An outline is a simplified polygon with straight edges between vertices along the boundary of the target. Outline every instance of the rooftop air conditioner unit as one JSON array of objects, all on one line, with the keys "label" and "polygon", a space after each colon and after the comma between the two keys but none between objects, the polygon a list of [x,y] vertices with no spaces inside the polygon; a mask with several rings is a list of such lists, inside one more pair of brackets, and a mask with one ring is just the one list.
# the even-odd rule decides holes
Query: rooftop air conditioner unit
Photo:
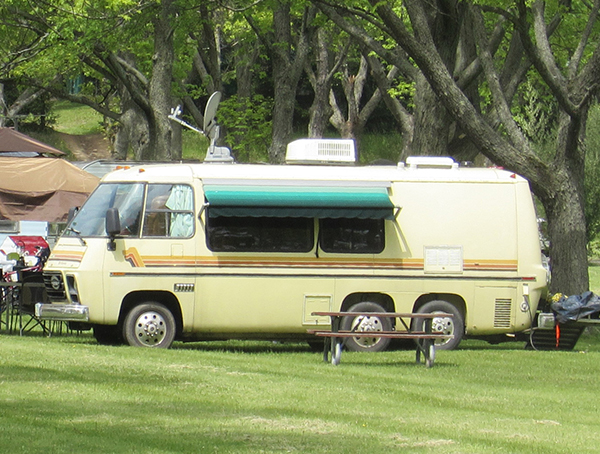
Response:
[{"label": "rooftop air conditioner unit", "polygon": [[420,156],[407,157],[406,162],[407,166],[411,169],[423,168],[438,169],[458,169],[459,165],[450,157],[442,157]]},{"label": "rooftop air conditioner unit", "polygon": [[354,164],[356,161],[356,154],[354,141],[350,139],[299,139],[288,144],[286,155],[286,162],[297,164],[319,164],[324,163],[347,164]]}]

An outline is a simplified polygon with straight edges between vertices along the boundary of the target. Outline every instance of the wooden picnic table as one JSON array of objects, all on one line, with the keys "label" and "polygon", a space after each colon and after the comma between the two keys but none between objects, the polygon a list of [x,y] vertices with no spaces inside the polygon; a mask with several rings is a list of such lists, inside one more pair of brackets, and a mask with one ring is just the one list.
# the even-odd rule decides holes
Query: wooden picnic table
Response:
[{"label": "wooden picnic table", "polygon": [[[453,317],[453,314],[445,313],[409,313],[387,312],[313,312],[312,316],[329,316],[331,320],[331,330],[308,330],[309,333],[325,338],[323,357],[325,362],[329,362],[331,356],[331,362],[334,366],[340,363],[344,338],[357,337],[407,339],[414,339],[416,346],[416,362],[420,363],[423,354],[425,366],[429,368],[433,366],[435,359],[435,341],[450,339],[454,337],[453,335],[433,332],[431,320],[438,317]],[[400,320],[401,329],[392,331],[363,331],[341,330],[340,326],[344,317],[368,317],[391,318]],[[425,321],[419,330],[413,329],[407,320],[420,319]]]}]

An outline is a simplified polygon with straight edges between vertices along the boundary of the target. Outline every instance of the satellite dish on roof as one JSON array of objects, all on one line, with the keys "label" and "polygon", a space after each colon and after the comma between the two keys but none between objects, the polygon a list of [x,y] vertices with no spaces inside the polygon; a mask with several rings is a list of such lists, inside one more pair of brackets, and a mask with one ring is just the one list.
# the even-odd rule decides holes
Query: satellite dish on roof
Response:
[{"label": "satellite dish on roof", "polygon": [[211,162],[232,162],[231,151],[226,147],[215,146],[219,136],[220,128],[216,122],[215,117],[221,98],[221,92],[216,91],[212,94],[209,99],[205,108],[203,124],[203,129],[201,130],[187,123],[178,116],[182,113],[181,106],[171,109],[171,114],[167,117],[177,122],[186,127],[204,135],[209,139],[210,143],[205,160]]},{"label": "satellite dish on roof", "polygon": [[204,133],[210,138],[211,133],[212,129],[216,126],[216,122],[214,120],[221,98],[221,92],[217,91],[212,94],[209,99],[205,108],[203,127]]}]

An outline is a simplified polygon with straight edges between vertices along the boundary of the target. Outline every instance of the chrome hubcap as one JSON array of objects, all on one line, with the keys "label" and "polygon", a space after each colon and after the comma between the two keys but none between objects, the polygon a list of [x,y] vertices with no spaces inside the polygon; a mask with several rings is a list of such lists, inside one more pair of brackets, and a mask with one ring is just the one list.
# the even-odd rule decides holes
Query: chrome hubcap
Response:
[{"label": "chrome hubcap", "polygon": [[[352,324],[352,331],[361,332],[374,332],[383,331],[381,320],[377,317],[365,316],[360,316],[355,318]],[[356,343],[366,348],[372,347],[382,340],[378,337],[369,338],[371,337],[358,337],[354,338]]]},{"label": "chrome hubcap", "polygon": [[146,312],[140,315],[136,321],[135,330],[135,334],[139,341],[145,345],[152,346],[160,344],[166,336],[166,326],[165,319],[157,312],[152,311],[150,312]]},{"label": "chrome hubcap", "polygon": [[[447,317],[436,317],[431,320],[432,326],[432,333],[439,333],[449,335],[454,335],[454,324],[452,319]],[[435,345],[442,345],[450,341],[447,339],[439,339],[435,341]]]}]

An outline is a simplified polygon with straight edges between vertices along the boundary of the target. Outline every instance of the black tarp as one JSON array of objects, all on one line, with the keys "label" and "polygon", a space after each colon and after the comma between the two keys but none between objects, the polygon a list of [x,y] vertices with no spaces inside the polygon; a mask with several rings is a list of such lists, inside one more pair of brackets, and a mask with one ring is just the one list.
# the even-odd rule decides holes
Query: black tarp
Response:
[{"label": "black tarp", "polygon": [[556,313],[556,317],[559,323],[565,323],[578,320],[585,317],[600,314],[600,297],[592,292],[588,291],[580,295],[574,295],[567,297],[563,296],[557,301],[552,303],[551,306],[552,310]]}]

